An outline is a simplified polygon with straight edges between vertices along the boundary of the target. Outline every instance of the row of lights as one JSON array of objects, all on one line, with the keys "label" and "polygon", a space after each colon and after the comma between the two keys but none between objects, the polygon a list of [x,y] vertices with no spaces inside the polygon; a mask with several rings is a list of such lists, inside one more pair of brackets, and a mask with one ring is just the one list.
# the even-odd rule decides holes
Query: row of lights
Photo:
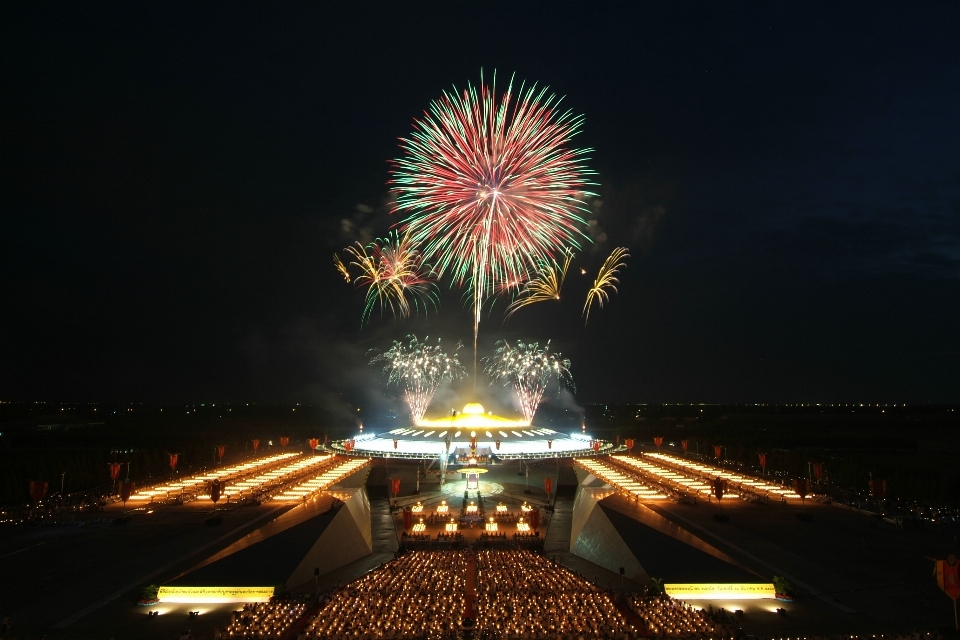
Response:
[{"label": "row of lights", "polygon": [[791,498],[801,499],[795,491],[749,476],[741,475],[722,468],[660,453],[649,453],[644,456],[678,466],[692,472],[721,478],[733,483],[749,486],[755,489]]},{"label": "row of lights", "polygon": [[339,465],[325,471],[301,484],[274,497],[275,500],[301,500],[305,497],[326,488],[371,462],[367,459],[352,458]]},{"label": "row of lights", "polygon": [[148,499],[158,495],[164,495],[168,493],[186,491],[201,486],[217,478],[227,479],[231,476],[248,473],[298,455],[294,453],[283,453],[228,467],[220,470],[215,473],[203,473],[189,476],[170,482],[139,491],[132,496],[130,500],[143,499]]},{"label": "row of lights", "polygon": [[[596,459],[586,458],[588,459],[576,459],[577,464],[603,481],[642,499],[647,500],[658,500],[667,498],[664,494],[653,488],[639,482],[635,479]],[[619,459],[622,456],[614,456]]]},{"label": "row of lights", "polygon": [[307,455],[291,463],[266,472],[226,487],[232,489],[234,493],[254,490],[266,484],[281,482],[308,471],[313,468],[325,464],[332,459],[334,455]]}]

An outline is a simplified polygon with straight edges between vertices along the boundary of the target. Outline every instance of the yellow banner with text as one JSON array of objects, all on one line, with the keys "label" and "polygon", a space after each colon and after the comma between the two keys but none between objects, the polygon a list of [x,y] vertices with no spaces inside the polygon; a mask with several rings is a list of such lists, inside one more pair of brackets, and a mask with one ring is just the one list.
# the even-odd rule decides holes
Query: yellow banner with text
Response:
[{"label": "yellow banner with text", "polygon": [[267,602],[274,594],[274,587],[202,587],[180,586],[160,586],[158,593],[158,599],[163,603],[221,603],[244,602]]},{"label": "yellow banner with text", "polygon": [[744,583],[740,584],[718,583],[699,583],[697,584],[664,584],[664,589],[667,595],[683,600],[702,599],[720,599],[724,598],[747,599],[775,598],[775,591],[772,583]]}]

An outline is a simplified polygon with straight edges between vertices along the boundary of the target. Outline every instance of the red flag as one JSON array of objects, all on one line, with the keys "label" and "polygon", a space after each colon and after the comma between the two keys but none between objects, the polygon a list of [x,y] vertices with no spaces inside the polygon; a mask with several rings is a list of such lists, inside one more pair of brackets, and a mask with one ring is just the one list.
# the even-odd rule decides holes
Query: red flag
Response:
[{"label": "red flag", "polygon": [[936,574],[938,586],[955,602],[960,598],[960,571],[960,564],[952,553],[946,560],[936,560]]},{"label": "red flag", "polygon": [[802,499],[806,497],[808,491],[807,482],[807,478],[797,478],[794,483],[795,491]]},{"label": "red flag", "polygon": [[257,451],[259,447],[260,441],[259,439],[252,439],[252,444],[254,452],[258,452]]},{"label": "red flag", "polygon": [[110,476],[112,481],[116,481],[119,475],[121,464],[114,462],[112,463],[108,463]]},{"label": "red flag", "polygon": [[764,471],[765,473],[765,469],[767,462],[767,454],[765,453],[759,453],[758,456],[760,465]]},{"label": "red flag", "polygon": [[662,445],[663,441],[663,437],[654,437],[653,442],[654,440],[654,444],[659,448]]},{"label": "red flag", "polygon": [[552,478],[548,477],[546,477],[545,479],[544,477],[544,482],[545,490],[548,496],[551,494],[552,490]]},{"label": "red flag", "polygon": [[220,499],[221,493],[223,486],[218,479],[214,479],[214,480],[211,486],[210,493],[211,500],[215,503]]},{"label": "red flag", "polygon": [[723,447],[720,445],[715,445],[714,448],[715,456],[718,460],[722,458],[722,451]]},{"label": "red flag", "polygon": [[120,495],[121,499],[124,504],[129,499],[133,489],[134,483],[127,478],[121,484],[121,488]]},{"label": "red flag", "polygon": [[413,516],[411,508],[409,506],[404,508],[403,515],[403,524],[405,529],[407,530],[411,529],[413,522]]},{"label": "red flag", "polygon": [[311,438],[308,442],[309,445],[312,450],[316,450],[316,449],[319,444],[319,440],[316,438]]},{"label": "red flag", "polygon": [[391,486],[393,494],[396,496],[399,494],[401,479],[399,478],[391,478]]},{"label": "red flag", "polygon": [[592,447],[595,452],[599,450],[601,446],[601,442],[597,440],[593,440],[591,444]]},{"label": "red flag", "polygon": [[688,447],[689,443],[688,440],[682,440],[681,443],[683,451],[686,452],[688,451]]},{"label": "red flag", "polygon": [[474,436],[472,436],[469,441],[470,443],[470,448],[474,450],[477,446],[477,438]]},{"label": "red flag", "polygon": [[528,517],[530,526],[535,532],[538,528],[540,523],[540,512],[538,508],[534,508],[534,509],[530,511]]},{"label": "red flag", "polygon": [[169,463],[171,470],[175,470],[177,465],[178,459],[179,454],[169,454],[170,459]]},{"label": "red flag", "polygon": [[398,447],[398,441],[397,439],[393,439],[393,448],[396,450]]},{"label": "red flag", "polygon": [[813,473],[816,479],[819,481],[822,479],[823,471],[823,463],[813,463]]},{"label": "red flag", "polygon": [[283,436],[279,440],[282,447],[286,447],[289,443],[289,437]]},{"label": "red flag", "polygon": [[722,478],[718,477],[713,481],[713,493],[719,501],[723,496],[725,491],[725,487],[726,483]]},{"label": "red flag", "polygon": [[222,460],[224,456],[225,452],[225,445],[221,445],[217,447],[218,458]]},{"label": "red flag", "polygon": [[634,439],[630,438],[626,438],[628,439],[625,439],[625,446],[627,447],[628,451],[632,451],[632,447],[633,448],[635,443]]},{"label": "red flag", "polygon": [[34,501],[39,502],[45,496],[48,486],[48,481],[30,481],[29,485],[30,495]]},{"label": "red flag", "polygon": [[548,449],[552,449],[552,439],[547,439]]},{"label": "red flag", "polygon": [[[498,450],[499,451],[501,443],[501,442],[499,439],[495,441],[495,446],[497,451]],[[550,447],[550,445],[548,442],[548,447]]]}]

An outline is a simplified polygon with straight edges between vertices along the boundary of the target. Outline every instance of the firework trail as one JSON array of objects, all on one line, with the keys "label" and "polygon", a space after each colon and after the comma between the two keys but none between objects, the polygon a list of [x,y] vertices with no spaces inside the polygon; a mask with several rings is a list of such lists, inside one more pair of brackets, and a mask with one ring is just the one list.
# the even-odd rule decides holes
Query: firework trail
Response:
[{"label": "firework trail", "polygon": [[345,280],[349,284],[352,280],[351,275],[347,267],[343,262],[339,255],[335,254],[333,256],[333,261],[334,265],[337,270]]},{"label": "firework trail", "polygon": [[404,155],[394,162],[390,184],[395,197],[394,212],[404,213],[403,228],[433,263],[439,277],[450,271],[456,284],[467,287],[472,300],[474,319],[474,364],[482,303],[504,290],[521,287],[544,261],[552,260],[567,247],[579,248],[579,240],[585,237],[584,198],[591,195],[586,162],[589,149],[569,148],[569,143],[582,127],[583,117],[559,109],[560,99],[543,88],[522,85],[514,94],[513,79],[499,97],[494,83],[484,84],[482,75],[479,86],[468,85],[463,91],[453,89],[431,104],[423,117],[415,122],[413,134],[399,142]]},{"label": "firework trail", "polygon": [[405,343],[394,341],[392,347],[385,352],[371,351],[372,358],[370,364],[384,362],[384,371],[388,376],[388,384],[395,384],[403,389],[405,400],[408,404],[415,425],[421,420],[435,392],[443,380],[458,380],[465,377],[465,371],[456,354],[461,345],[457,344],[452,354],[448,354],[440,347],[439,339],[434,346],[427,343],[428,338],[421,342],[413,335],[408,335]]},{"label": "firework trail", "polygon": [[360,274],[353,281],[357,287],[367,287],[366,301],[361,324],[368,319],[373,308],[379,303],[381,310],[389,308],[394,316],[409,317],[412,307],[427,309],[427,303],[435,303],[436,299],[432,268],[422,260],[420,253],[413,246],[407,233],[401,236],[394,232],[384,239],[378,239],[364,246],[358,242],[344,249],[352,258],[350,265],[359,268]]},{"label": "firework trail", "polygon": [[601,267],[592,287],[588,291],[583,313],[585,317],[585,326],[588,321],[591,308],[594,301],[602,308],[605,301],[609,300],[609,289],[617,292],[616,285],[620,283],[617,277],[619,269],[627,267],[625,261],[629,256],[628,249],[624,247],[618,247],[611,252]]},{"label": "firework trail", "polygon": [[520,296],[513,301],[506,309],[505,320],[510,318],[516,311],[525,306],[538,302],[560,299],[560,293],[568,270],[574,254],[569,249],[566,253],[562,267],[556,262],[542,263],[539,272],[536,277],[530,280],[525,284]]},{"label": "firework trail", "polygon": [[537,343],[526,344],[520,341],[514,347],[504,340],[499,340],[494,356],[484,358],[486,374],[495,381],[503,378],[505,386],[512,385],[517,393],[524,419],[531,422],[548,384],[555,379],[561,387],[573,387],[572,377],[569,370],[570,361],[550,352],[550,341],[540,350]]}]

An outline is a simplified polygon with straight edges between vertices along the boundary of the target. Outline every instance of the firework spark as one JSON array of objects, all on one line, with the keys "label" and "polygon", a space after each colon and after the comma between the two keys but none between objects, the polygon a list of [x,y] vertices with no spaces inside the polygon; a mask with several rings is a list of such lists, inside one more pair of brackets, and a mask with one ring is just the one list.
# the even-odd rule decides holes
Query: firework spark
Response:
[{"label": "firework spark", "polygon": [[524,284],[543,262],[553,259],[568,246],[578,248],[587,224],[582,216],[592,173],[585,165],[590,150],[570,148],[569,143],[582,127],[583,117],[559,109],[560,99],[535,85],[514,91],[512,79],[503,93],[497,96],[495,82],[485,85],[482,76],[479,86],[445,92],[415,124],[411,137],[401,140],[402,157],[395,161],[391,180],[395,201],[394,212],[404,213],[403,227],[433,263],[439,275],[451,272],[455,283],[468,288],[474,312],[474,357],[483,302],[505,289]]},{"label": "firework spark", "polygon": [[349,284],[352,280],[352,278],[347,267],[343,262],[339,255],[335,254],[333,256],[333,262],[337,270],[345,280]]},{"label": "firework spark", "polygon": [[553,260],[548,263],[541,263],[540,269],[536,277],[526,283],[520,296],[513,301],[506,309],[505,319],[509,319],[516,311],[525,306],[538,302],[560,299],[560,293],[569,267],[573,257],[572,251],[567,250],[565,254],[564,262],[562,266]]},{"label": "firework spark", "polygon": [[550,352],[550,341],[541,350],[537,343],[526,344],[518,340],[515,348],[504,340],[497,341],[495,355],[483,359],[486,364],[485,372],[494,381],[503,379],[505,386],[512,385],[517,393],[525,421],[531,422],[549,383],[556,380],[561,387],[573,387],[569,360]]},{"label": "firework spark", "polygon": [[408,335],[405,343],[394,341],[393,346],[385,352],[371,351],[372,358],[370,364],[384,362],[384,371],[388,376],[388,383],[401,387],[415,424],[422,419],[433,396],[442,381],[447,380],[458,380],[465,377],[465,371],[458,359],[457,352],[461,345],[457,344],[452,354],[447,354],[441,347],[439,339],[435,345],[428,345],[428,337],[422,343],[413,335]]},{"label": "firework spark", "polygon": [[629,256],[628,249],[624,247],[618,247],[613,250],[602,265],[592,286],[588,291],[583,313],[585,317],[585,325],[588,321],[591,308],[595,300],[602,309],[604,302],[609,300],[609,290],[617,292],[616,285],[620,283],[617,277],[619,269],[627,267],[625,261]]},{"label": "firework spark", "polygon": [[365,309],[362,315],[362,323],[367,320],[374,306],[379,303],[381,310],[389,308],[394,316],[408,317],[414,308],[427,310],[427,303],[436,303],[433,269],[422,260],[420,253],[413,246],[408,234],[400,235],[394,232],[384,239],[378,239],[364,246],[358,242],[344,249],[352,256],[351,265],[359,268],[361,274],[354,279],[354,285],[367,288]]}]

